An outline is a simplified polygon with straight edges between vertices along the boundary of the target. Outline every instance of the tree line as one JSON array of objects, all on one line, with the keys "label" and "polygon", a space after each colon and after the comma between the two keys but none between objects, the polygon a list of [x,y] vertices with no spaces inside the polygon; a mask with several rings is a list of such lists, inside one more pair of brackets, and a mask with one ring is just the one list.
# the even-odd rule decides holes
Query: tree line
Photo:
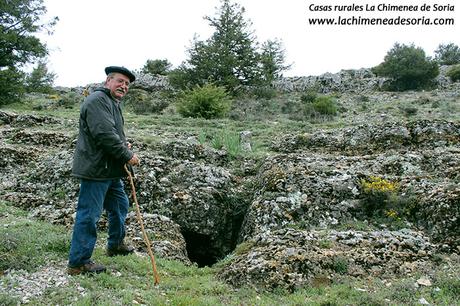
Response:
[{"label": "tree line", "polygon": [[[273,82],[283,76],[283,72],[291,67],[286,62],[285,50],[282,41],[275,38],[261,43],[257,42],[255,34],[251,29],[251,22],[245,18],[245,8],[228,0],[220,0],[220,6],[214,16],[205,16],[205,19],[214,30],[213,34],[203,41],[194,36],[190,47],[186,50],[187,59],[174,69],[167,59],[148,59],[141,71],[156,75],[167,75],[170,82],[176,89],[185,90],[211,85],[220,88],[231,96],[237,95],[245,88],[269,88]],[[25,92],[51,92],[56,75],[48,70],[46,59],[49,52],[46,45],[36,36],[40,32],[45,31],[52,35],[52,30],[58,21],[58,16],[45,22],[41,20],[47,11],[42,0],[10,0],[0,2],[0,88],[0,105],[20,101]],[[453,43],[439,45],[433,58],[427,56],[421,47],[397,43],[388,52],[382,63],[372,69],[376,75],[387,77],[390,81],[387,89],[396,91],[425,89],[433,85],[433,80],[439,75],[439,65],[456,65],[460,63],[460,48]],[[454,66],[448,74],[455,81],[460,79],[460,67]],[[31,73],[24,73],[24,67],[31,64],[36,64]]]}]

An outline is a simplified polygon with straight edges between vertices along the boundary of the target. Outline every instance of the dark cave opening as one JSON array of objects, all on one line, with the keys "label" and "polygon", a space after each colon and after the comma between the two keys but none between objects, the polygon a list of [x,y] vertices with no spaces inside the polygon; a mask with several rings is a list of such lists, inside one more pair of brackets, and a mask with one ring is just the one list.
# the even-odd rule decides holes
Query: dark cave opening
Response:
[{"label": "dark cave opening", "polygon": [[195,263],[200,267],[211,266],[219,260],[218,252],[215,248],[214,243],[209,235],[206,235],[188,231],[183,231],[182,233],[186,242],[186,249],[190,260]]},{"label": "dark cave opening", "polygon": [[[240,237],[240,233],[243,225],[247,210],[249,206],[248,201],[237,198],[222,207],[228,206],[223,210],[218,213],[207,214],[199,217],[200,219],[196,222],[178,222],[181,226],[181,233],[184,238],[186,245],[186,251],[191,262],[195,263],[200,267],[211,266],[223,259],[235,249],[238,243]],[[217,199],[221,202],[229,201],[228,199]],[[210,223],[215,225],[211,227],[205,226]],[[206,222],[203,222],[203,217]]]},{"label": "dark cave opening", "polygon": [[216,263],[234,250],[237,244],[239,235],[246,210],[237,212],[234,212],[230,218],[227,218],[227,222],[224,222],[223,226],[211,235],[202,234],[195,231],[185,230],[181,231],[186,243],[186,248],[189,259],[200,267],[211,266]]}]

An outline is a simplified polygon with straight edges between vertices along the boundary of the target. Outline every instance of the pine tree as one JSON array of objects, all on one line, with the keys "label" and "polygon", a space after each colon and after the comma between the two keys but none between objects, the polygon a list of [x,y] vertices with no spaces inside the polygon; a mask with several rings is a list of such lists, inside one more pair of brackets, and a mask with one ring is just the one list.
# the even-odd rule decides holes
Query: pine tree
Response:
[{"label": "pine tree", "polygon": [[255,35],[251,29],[252,23],[244,18],[245,9],[239,5],[232,3],[228,0],[222,0],[215,16],[206,16],[205,18],[214,30],[212,36],[206,40],[199,40],[197,36],[193,37],[192,45],[187,51],[189,59],[169,75],[171,83],[177,87],[191,87],[208,83],[213,83],[218,86],[223,86],[231,93],[235,94],[242,85],[258,86],[277,77],[285,67],[281,64],[284,59],[284,52],[279,41],[270,41],[266,48],[259,52],[260,48]]},{"label": "pine tree", "polygon": [[20,69],[26,64],[33,63],[37,60],[46,56],[48,52],[45,44],[40,41],[34,34],[43,31],[49,31],[54,26],[58,19],[57,16],[47,23],[43,23],[41,18],[46,12],[46,8],[43,4],[43,0],[10,0],[8,1],[0,1],[0,84],[3,88],[0,92],[0,105],[14,102],[19,100],[23,91],[23,74]]},{"label": "pine tree", "polygon": [[282,71],[289,69],[290,65],[284,65],[285,61],[285,51],[280,40],[267,40],[262,46],[262,51],[260,59],[261,66],[263,79],[266,84],[271,84],[273,81],[282,77]]},{"label": "pine tree", "polygon": [[29,92],[36,92],[49,93],[53,91],[52,86],[56,76],[56,74],[48,71],[47,65],[44,60],[40,60],[37,65],[33,70],[26,78],[25,83],[26,81],[26,90]]}]

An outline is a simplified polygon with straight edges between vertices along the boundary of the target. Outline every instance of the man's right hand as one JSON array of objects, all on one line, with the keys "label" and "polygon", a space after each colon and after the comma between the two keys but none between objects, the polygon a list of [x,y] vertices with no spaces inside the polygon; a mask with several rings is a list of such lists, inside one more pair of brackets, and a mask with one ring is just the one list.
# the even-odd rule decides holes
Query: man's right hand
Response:
[{"label": "man's right hand", "polygon": [[133,156],[128,162],[129,165],[135,166],[140,164],[140,161],[136,154],[133,155]]}]

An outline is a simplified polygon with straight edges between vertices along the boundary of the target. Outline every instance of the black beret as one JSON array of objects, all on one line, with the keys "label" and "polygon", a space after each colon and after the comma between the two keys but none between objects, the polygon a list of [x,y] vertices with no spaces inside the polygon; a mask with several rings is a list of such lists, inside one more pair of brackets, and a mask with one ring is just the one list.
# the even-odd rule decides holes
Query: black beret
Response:
[{"label": "black beret", "polygon": [[131,83],[135,81],[136,77],[135,76],[131,71],[124,67],[116,66],[108,66],[110,67],[106,67],[105,70],[106,75],[110,74],[111,73],[120,73],[128,77]]}]

